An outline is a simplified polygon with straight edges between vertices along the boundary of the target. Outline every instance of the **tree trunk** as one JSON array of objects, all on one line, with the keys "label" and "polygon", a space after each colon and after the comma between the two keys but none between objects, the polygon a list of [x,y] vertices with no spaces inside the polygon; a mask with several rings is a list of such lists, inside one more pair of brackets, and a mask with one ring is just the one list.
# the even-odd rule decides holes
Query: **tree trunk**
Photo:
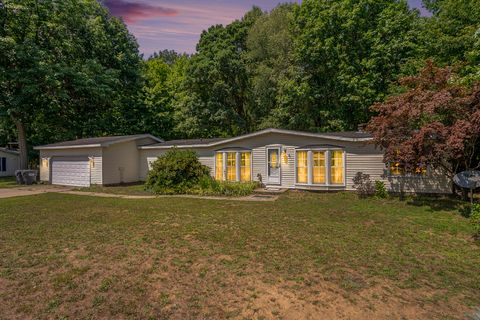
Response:
[{"label": "tree trunk", "polygon": [[24,124],[20,121],[14,120],[15,123],[17,131],[17,135],[18,139],[20,160],[19,163],[19,169],[24,170],[24,169],[28,169],[28,156],[27,149],[26,132]]}]

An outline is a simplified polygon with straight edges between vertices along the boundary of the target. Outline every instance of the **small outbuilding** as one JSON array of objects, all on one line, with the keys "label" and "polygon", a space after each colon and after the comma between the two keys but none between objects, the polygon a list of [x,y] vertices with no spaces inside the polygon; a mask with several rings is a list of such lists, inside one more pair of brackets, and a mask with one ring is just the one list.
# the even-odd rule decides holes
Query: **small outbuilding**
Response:
[{"label": "small outbuilding", "polygon": [[5,148],[0,148],[0,177],[13,176],[15,175],[15,171],[19,169],[19,152],[17,151]]},{"label": "small outbuilding", "polygon": [[40,146],[33,148],[40,151],[40,181],[47,182],[57,185],[88,187],[92,185],[111,185],[136,182],[140,180],[139,147],[162,142],[162,140],[149,134],[141,134],[137,135],[100,137],[81,139]]}]

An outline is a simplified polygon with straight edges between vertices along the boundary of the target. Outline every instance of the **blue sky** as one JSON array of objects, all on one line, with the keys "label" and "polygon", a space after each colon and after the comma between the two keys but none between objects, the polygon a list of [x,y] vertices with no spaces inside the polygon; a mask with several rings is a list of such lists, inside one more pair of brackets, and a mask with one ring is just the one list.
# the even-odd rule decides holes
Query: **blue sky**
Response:
[{"label": "blue sky", "polygon": [[[139,43],[141,52],[148,56],[154,52],[165,49],[173,49],[179,52],[193,53],[197,42],[202,31],[215,24],[227,24],[236,19],[240,18],[255,5],[265,10],[270,10],[278,4],[280,0],[249,0],[243,1],[223,0],[103,0],[104,4],[109,7],[112,14],[123,18],[129,29],[136,37]],[[427,14],[421,5],[421,0],[408,0],[410,6],[421,9],[422,14]]]}]

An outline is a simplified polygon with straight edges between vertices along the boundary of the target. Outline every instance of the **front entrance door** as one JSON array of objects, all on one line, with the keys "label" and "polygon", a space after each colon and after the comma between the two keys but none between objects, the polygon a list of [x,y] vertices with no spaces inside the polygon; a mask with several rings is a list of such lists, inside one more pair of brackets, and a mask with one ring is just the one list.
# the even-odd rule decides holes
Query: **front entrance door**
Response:
[{"label": "front entrance door", "polygon": [[268,148],[267,151],[267,156],[268,160],[267,171],[268,179],[267,183],[270,184],[280,184],[280,170],[281,172],[280,163],[280,148]]}]

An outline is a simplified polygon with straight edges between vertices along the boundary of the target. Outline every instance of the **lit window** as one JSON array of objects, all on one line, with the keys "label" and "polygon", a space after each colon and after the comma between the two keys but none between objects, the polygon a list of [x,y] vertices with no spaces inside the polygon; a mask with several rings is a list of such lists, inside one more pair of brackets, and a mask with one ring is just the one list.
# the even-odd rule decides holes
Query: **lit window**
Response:
[{"label": "lit window", "polygon": [[223,180],[223,153],[217,153],[216,156],[215,175],[215,179],[218,180]]},{"label": "lit window", "polygon": [[325,152],[323,151],[314,151],[313,154],[313,183],[316,184],[324,184],[326,181],[325,175],[326,171],[325,162]]},{"label": "lit window", "polygon": [[297,175],[297,183],[308,183],[308,152],[306,151],[298,151],[297,154],[297,165],[296,169]]},{"label": "lit window", "polygon": [[335,184],[343,184],[344,182],[344,161],[343,152],[341,151],[331,151],[331,162],[330,167],[331,165],[330,171],[331,175],[330,179],[330,183]]},{"label": "lit window", "polygon": [[410,173],[410,174],[423,176],[427,175],[427,167],[423,165],[419,166],[412,170],[406,170],[405,166],[399,162],[391,162],[389,166],[390,171],[390,175],[395,176],[401,176]]},{"label": "lit window", "polygon": [[230,153],[227,153],[227,181],[236,181],[237,174],[236,171],[236,153],[232,152],[228,152]]},{"label": "lit window", "polygon": [[251,181],[251,153],[249,152],[243,152],[242,151],[241,156],[241,157],[240,178],[241,182]]}]

